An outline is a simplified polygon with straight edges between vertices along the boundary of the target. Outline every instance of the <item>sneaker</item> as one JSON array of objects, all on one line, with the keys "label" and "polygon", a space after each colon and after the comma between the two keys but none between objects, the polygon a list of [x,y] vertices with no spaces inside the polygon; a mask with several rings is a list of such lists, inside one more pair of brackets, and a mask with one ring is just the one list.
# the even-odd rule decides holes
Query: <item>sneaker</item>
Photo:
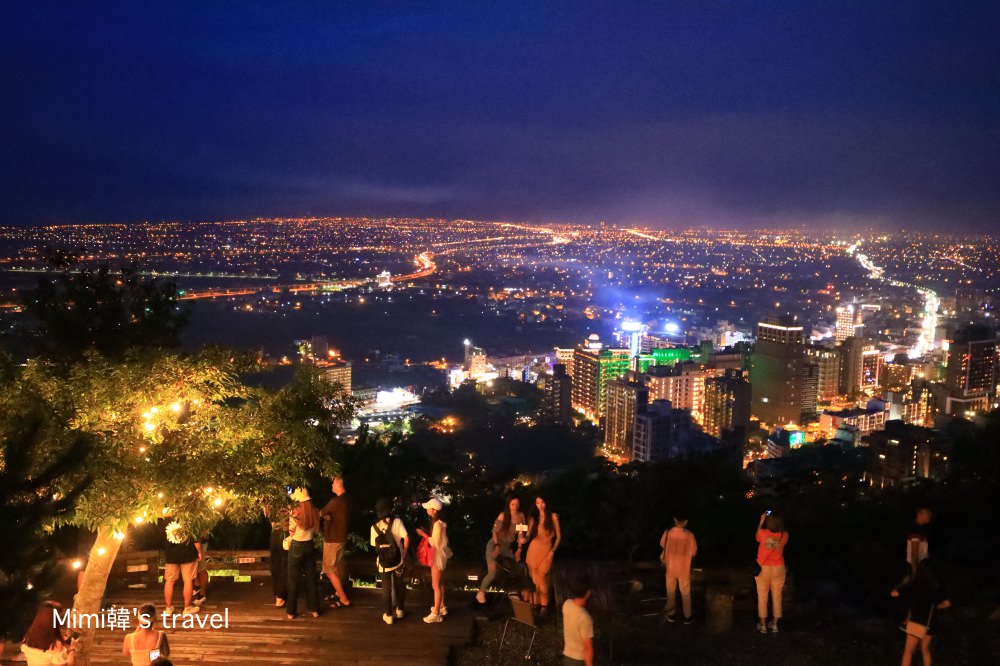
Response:
[{"label": "sneaker", "polygon": [[763,621],[759,621],[756,626],[759,633],[763,634],[767,634],[768,630],[767,624]]},{"label": "sneaker", "polygon": [[164,610],[164,614],[168,616],[173,616],[174,614],[174,607],[172,606],[167,606]]},{"label": "sneaker", "polygon": [[183,615],[191,615],[199,613],[200,608],[197,606],[192,605],[192,606],[185,607],[183,611]]},{"label": "sneaker", "polygon": [[770,624],[770,629],[771,633],[776,634],[780,633],[779,632],[778,626],[777,622],[773,622],[771,623]]},{"label": "sneaker", "polygon": [[387,625],[392,625],[394,621],[394,619],[392,615],[387,614],[383,614],[382,619]]},{"label": "sneaker", "polygon": [[480,591],[476,593],[476,601],[481,605],[485,605],[486,603],[486,597],[484,592]]},{"label": "sneaker", "polygon": [[395,617],[398,619],[403,619],[404,617],[404,611],[401,609],[396,609],[395,612]]},{"label": "sneaker", "polygon": [[287,600],[279,598],[277,598],[276,597],[274,606],[278,608],[285,606]]},{"label": "sneaker", "polygon": [[[446,606],[442,606],[440,610],[439,614],[443,617],[448,615],[448,611]],[[434,606],[430,607],[430,612],[433,613],[435,612]]]},{"label": "sneaker", "polygon": [[439,614],[432,612],[422,619],[426,623],[439,623],[443,621],[443,617]]},{"label": "sneaker", "polygon": [[194,605],[200,606],[205,603],[206,599],[207,600],[206,596],[204,594],[194,597],[193,602]]},{"label": "sneaker", "polygon": [[676,621],[676,617],[674,613],[671,612],[666,614],[666,620],[671,623],[673,623]]},{"label": "sneaker", "polygon": [[686,617],[683,622],[683,624],[687,625],[691,625],[695,622],[694,621],[693,617]]}]

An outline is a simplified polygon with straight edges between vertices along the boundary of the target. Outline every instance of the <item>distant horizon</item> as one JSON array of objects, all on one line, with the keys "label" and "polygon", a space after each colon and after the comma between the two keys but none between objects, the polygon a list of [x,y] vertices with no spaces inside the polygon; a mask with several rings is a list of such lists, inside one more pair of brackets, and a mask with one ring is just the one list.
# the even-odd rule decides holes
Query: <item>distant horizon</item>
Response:
[{"label": "distant horizon", "polygon": [[29,221],[18,223],[0,222],[0,228],[104,226],[133,226],[164,224],[235,224],[256,221],[261,222],[343,220],[435,220],[449,223],[466,222],[481,224],[516,224],[541,227],[552,225],[597,228],[603,225],[625,229],[679,232],[703,231],[708,232],[731,232],[743,234],[796,232],[805,235],[812,233],[823,233],[848,234],[861,236],[887,234],[907,234],[948,238],[995,238],[996,234],[992,232],[979,232],[930,230],[921,228],[908,229],[821,227],[803,224],[796,226],[710,226],[705,224],[685,226],[661,224],[617,222],[602,220],[588,222],[553,220],[529,220],[509,218],[487,218],[451,217],[436,215],[348,215],[340,214],[318,215],[278,215],[263,216],[211,218],[195,217],[188,219],[167,218],[159,219],[86,220],[72,221]]},{"label": "distant horizon", "polygon": [[505,4],[279,4],[249,0],[235,5],[185,2],[88,4],[59,1],[11,5],[0,25],[0,78],[7,115],[0,127],[0,224],[133,223],[137,220],[210,220],[291,215],[405,216],[593,224],[599,221],[657,228],[779,228],[913,230],[1000,234],[1000,4],[976,2],[756,3],[585,3],[560,1]]}]

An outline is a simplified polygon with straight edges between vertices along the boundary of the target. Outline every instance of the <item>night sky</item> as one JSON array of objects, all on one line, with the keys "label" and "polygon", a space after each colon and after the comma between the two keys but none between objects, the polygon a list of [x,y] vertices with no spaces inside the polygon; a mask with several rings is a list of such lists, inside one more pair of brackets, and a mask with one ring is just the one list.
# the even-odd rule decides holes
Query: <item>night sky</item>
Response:
[{"label": "night sky", "polygon": [[1000,2],[810,2],[417,3],[183,2],[32,2],[6,3],[0,21],[0,223],[230,218],[281,215],[397,215],[717,227],[804,226],[1000,231]]}]

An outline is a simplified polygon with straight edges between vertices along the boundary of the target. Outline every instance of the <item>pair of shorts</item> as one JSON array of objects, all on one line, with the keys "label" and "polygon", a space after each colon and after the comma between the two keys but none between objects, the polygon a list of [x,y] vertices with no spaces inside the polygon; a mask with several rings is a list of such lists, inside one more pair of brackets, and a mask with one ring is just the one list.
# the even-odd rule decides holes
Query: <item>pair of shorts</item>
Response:
[{"label": "pair of shorts", "polygon": [[333,573],[343,560],[345,551],[345,543],[328,542],[324,542],[323,546],[322,565],[322,572],[329,574]]},{"label": "pair of shorts", "polygon": [[191,582],[197,577],[198,565],[198,561],[187,562],[189,563],[177,564],[167,563],[165,566],[164,579],[166,583],[173,583],[180,577],[186,582]]}]

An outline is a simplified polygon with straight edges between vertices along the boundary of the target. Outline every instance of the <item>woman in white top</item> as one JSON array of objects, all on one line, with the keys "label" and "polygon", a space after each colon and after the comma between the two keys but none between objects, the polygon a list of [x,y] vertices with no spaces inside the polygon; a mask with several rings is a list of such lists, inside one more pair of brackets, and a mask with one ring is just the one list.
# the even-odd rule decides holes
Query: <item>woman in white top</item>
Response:
[{"label": "woman in white top", "polygon": [[288,596],[286,606],[286,619],[293,620],[297,617],[300,578],[304,579],[304,589],[307,607],[313,618],[319,618],[318,584],[317,586],[316,550],[313,541],[320,524],[319,512],[312,503],[307,489],[298,487],[290,497],[298,505],[292,510],[289,522],[289,529],[291,533],[287,567],[288,585]]},{"label": "woman in white top", "polygon": [[160,656],[169,656],[170,649],[166,634],[155,629],[156,607],[152,604],[146,604],[140,607],[138,614],[138,626],[135,632],[126,635],[123,644],[122,654],[129,657],[133,666],[148,666],[151,661]]},{"label": "woman in white top", "polygon": [[62,628],[57,625],[54,611],[62,609],[61,605],[55,602],[45,602],[37,613],[24,638],[21,649],[29,666],[73,665],[75,655],[75,648],[68,645],[63,637]]},{"label": "woman in white top", "polygon": [[443,507],[442,502],[435,497],[422,504],[431,519],[431,534],[419,528],[418,533],[429,540],[434,552],[430,566],[432,586],[434,591],[434,605],[431,609],[430,614],[423,619],[425,623],[438,623],[443,621],[443,617],[447,612],[444,603],[443,587],[441,581],[441,576],[452,553],[448,544],[447,525],[440,517],[440,512]]}]

